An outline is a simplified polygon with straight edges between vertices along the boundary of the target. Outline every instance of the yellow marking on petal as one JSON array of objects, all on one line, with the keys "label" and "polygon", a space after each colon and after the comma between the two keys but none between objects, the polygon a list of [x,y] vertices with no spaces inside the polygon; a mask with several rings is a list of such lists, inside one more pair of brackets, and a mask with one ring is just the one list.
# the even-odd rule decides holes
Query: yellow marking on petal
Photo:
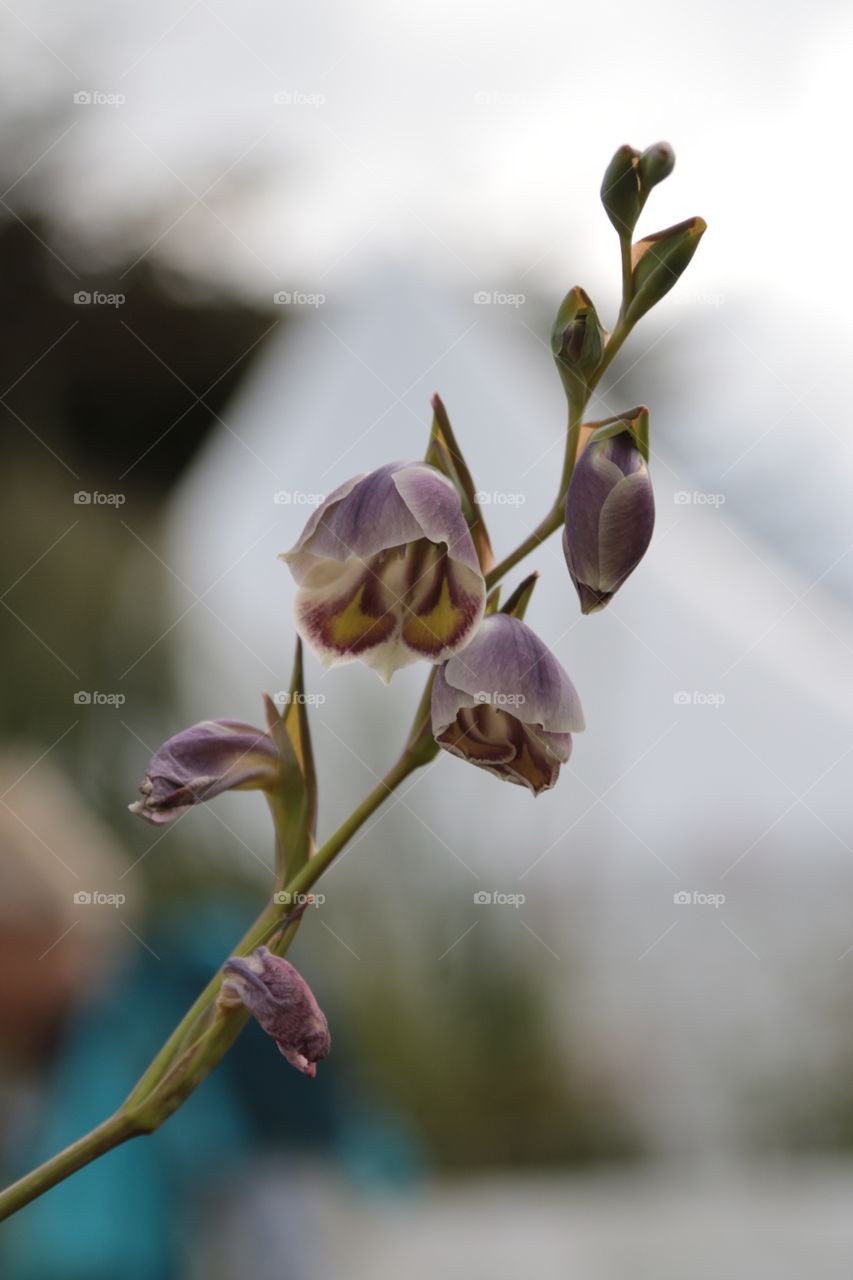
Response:
[{"label": "yellow marking on petal", "polygon": [[432,609],[421,615],[410,613],[406,616],[403,629],[404,639],[411,647],[419,651],[436,652],[448,644],[456,637],[465,618],[465,611],[452,602],[448,578],[444,576],[438,601]]},{"label": "yellow marking on petal", "polygon": [[377,644],[387,636],[389,628],[393,623],[393,616],[388,612],[378,617],[367,614],[360,606],[365,588],[363,584],[354,596],[340,612],[329,615],[325,620],[325,628],[330,642],[334,647],[347,650],[356,642],[363,640],[375,629]]}]

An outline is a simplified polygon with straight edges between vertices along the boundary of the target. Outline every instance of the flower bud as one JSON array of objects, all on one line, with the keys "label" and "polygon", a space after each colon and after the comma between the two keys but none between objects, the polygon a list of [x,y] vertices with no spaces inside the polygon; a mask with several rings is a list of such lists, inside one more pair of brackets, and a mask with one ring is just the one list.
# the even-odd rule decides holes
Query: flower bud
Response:
[{"label": "flower bud", "polygon": [[553,787],[571,751],[571,733],[584,729],[583,714],[577,692],[565,671],[546,645],[526,624],[510,614],[499,612],[486,617],[467,648],[437,670],[432,695],[432,726],[436,741],[446,750],[506,780],[529,788],[535,794]]},{"label": "flower bud", "polygon": [[652,234],[637,242],[632,248],[632,298],[626,313],[626,321],[632,325],[664,296],[671,289],[690,262],[707,225],[701,217],[693,217],[662,231]]},{"label": "flower bud", "polygon": [[640,156],[638,162],[638,173],[644,200],[653,187],[665,179],[672,173],[675,162],[675,154],[669,143],[659,142],[647,148]]},{"label": "flower bud", "polygon": [[359,659],[389,681],[394,671],[421,659],[438,663],[466,645],[483,615],[486,591],[477,554],[453,483],[432,466],[419,462],[397,462],[350,480],[326,498],[312,516],[293,549],[282,556],[299,586],[295,608],[297,629],[326,667]]},{"label": "flower bud", "polygon": [[600,192],[603,205],[612,224],[621,238],[631,236],[642,207],[641,185],[638,167],[640,152],[625,144],[616,151],[605,172]]},{"label": "flower bud", "polygon": [[644,407],[600,424],[575,464],[567,496],[563,545],[569,571],[580,598],[582,612],[587,615],[604,607],[641,560],[650,542],[654,524],[654,497],[647,464],[648,413]]},{"label": "flower bud", "polygon": [[565,297],[558,311],[551,333],[551,349],[569,401],[584,400],[587,393],[587,379],[597,368],[603,356],[608,333],[601,324],[594,306],[587,293],[576,285]]},{"label": "flower bud", "polygon": [[307,983],[291,963],[273,954],[266,946],[260,946],[249,956],[234,956],[225,962],[220,1000],[226,1006],[237,1000],[243,1003],[268,1035],[274,1039],[282,1055],[298,1070],[311,1077],[316,1077],[316,1064],[330,1053],[331,1041],[327,1021]]},{"label": "flower bud", "polygon": [[139,789],[143,798],[129,806],[131,812],[156,825],[163,825],[180,816],[190,807],[229,790],[263,789],[269,791],[276,785],[279,775],[279,754],[273,739],[266,733],[243,722],[228,720],[207,720],[199,723],[175,735],[160,747],[149,763],[144,780]]}]

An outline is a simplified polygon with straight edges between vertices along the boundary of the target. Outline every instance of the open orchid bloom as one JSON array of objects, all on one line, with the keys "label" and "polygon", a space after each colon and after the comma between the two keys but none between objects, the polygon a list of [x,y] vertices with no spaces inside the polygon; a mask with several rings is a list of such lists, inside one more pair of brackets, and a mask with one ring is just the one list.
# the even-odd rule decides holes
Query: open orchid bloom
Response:
[{"label": "open orchid bloom", "polygon": [[465,646],[483,616],[486,591],[473,542],[453,484],[433,467],[421,462],[396,462],[349,481],[330,494],[313,515],[293,549],[282,556],[299,586],[295,607],[297,630],[326,666],[360,659],[388,682],[394,671],[421,659],[437,664]]},{"label": "open orchid bloom", "polygon": [[503,779],[529,787],[535,794],[553,787],[571,751],[571,733],[584,729],[582,707],[572,682],[550,650],[524,622],[507,614],[497,613],[486,617],[472,640],[462,653],[452,658],[436,672],[432,698],[432,725],[436,741],[445,749]]},{"label": "open orchid bloom", "polygon": [[331,1042],[327,1021],[307,983],[291,963],[260,946],[248,957],[234,956],[224,963],[223,1000],[239,999],[253,1015],[266,1033],[274,1039],[282,1055],[298,1070],[311,1077],[316,1076],[316,1064],[329,1053]]},{"label": "open orchid bloom", "polygon": [[588,614],[602,609],[640,562],[651,540],[655,516],[653,491],[647,464],[630,431],[626,430],[605,439],[591,440],[577,461],[567,495],[563,547],[569,571],[578,593],[583,614]]},{"label": "open orchid bloom", "polygon": [[243,722],[228,720],[210,720],[201,722],[173,736],[159,748],[149,763],[144,780],[139,789],[143,798],[129,806],[130,811],[155,825],[163,825],[180,816],[190,807],[229,790],[246,789],[270,789],[278,781],[279,753],[273,739],[263,731]]}]

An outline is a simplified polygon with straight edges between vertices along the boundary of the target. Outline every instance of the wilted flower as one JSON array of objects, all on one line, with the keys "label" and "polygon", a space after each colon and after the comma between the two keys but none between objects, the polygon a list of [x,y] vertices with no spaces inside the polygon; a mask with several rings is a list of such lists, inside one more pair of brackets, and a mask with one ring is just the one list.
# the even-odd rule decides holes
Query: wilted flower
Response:
[{"label": "wilted flower", "polygon": [[191,806],[209,799],[227,790],[252,789],[270,789],[278,779],[279,753],[273,739],[263,731],[243,722],[228,720],[207,720],[199,723],[175,735],[160,747],[149,763],[144,780],[139,789],[143,799],[128,806],[131,811],[156,825],[162,825],[178,817]]},{"label": "wilted flower", "polygon": [[436,672],[432,697],[432,727],[437,742],[447,750],[501,778],[530,788],[535,794],[554,787],[562,764],[569,760],[572,733],[584,729],[583,713],[575,688],[555,656],[525,623],[505,613],[495,613],[485,618],[471,643]]},{"label": "wilted flower", "polygon": [[316,1063],[329,1054],[331,1042],[327,1021],[308,985],[293,965],[286,960],[273,954],[266,946],[259,946],[249,957],[233,956],[225,963],[222,991],[226,1004],[231,997],[238,998],[257,1020],[265,1032],[273,1038],[284,1057],[301,1072],[312,1077],[316,1076]]},{"label": "wilted flower", "polygon": [[419,462],[397,462],[350,480],[333,492],[312,516],[294,548],[282,556],[299,585],[295,606],[297,630],[327,666],[360,659],[388,681],[395,670],[421,659],[441,662],[466,644],[482,617],[485,601],[485,586],[472,540],[454,485],[434,468]]},{"label": "wilted flower", "polygon": [[603,608],[641,560],[650,542],[654,525],[654,495],[646,461],[637,436],[627,423],[647,424],[647,411],[638,409],[608,423],[593,434],[575,466],[567,495],[563,547],[569,571],[577,589],[583,614],[588,614]]}]

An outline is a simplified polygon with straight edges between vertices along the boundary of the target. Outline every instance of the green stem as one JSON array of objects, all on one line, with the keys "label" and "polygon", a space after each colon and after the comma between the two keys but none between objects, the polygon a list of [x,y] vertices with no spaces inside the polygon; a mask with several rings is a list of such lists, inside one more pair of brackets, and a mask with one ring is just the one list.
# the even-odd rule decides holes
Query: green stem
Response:
[{"label": "green stem", "polygon": [[624,316],[633,294],[632,247],[632,241],[630,232],[620,235],[620,244],[622,275],[622,304],[620,314],[620,318]]},{"label": "green stem", "polygon": [[0,1196],[0,1222],[54,1186],[95,1159],[142,1132],[134,1117],[121,1110],[92,1131],[10,1186]]}]

